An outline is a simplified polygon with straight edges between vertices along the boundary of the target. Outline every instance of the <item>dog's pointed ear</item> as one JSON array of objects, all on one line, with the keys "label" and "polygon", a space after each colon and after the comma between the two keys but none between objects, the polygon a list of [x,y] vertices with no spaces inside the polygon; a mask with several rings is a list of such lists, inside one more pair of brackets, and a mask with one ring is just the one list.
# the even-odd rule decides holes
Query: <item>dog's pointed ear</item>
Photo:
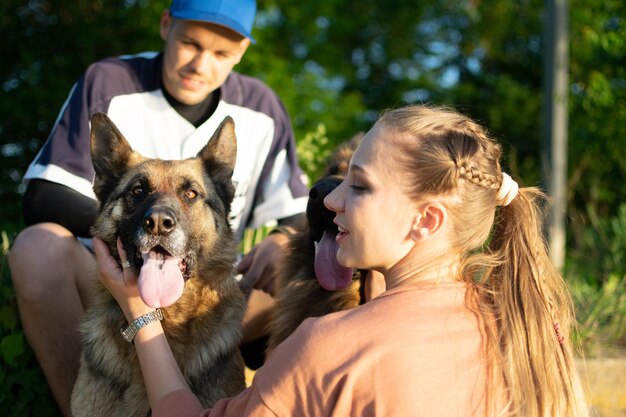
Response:
[{"label": "dog's pointed ear", "polygon": [[95,172],[94,187],[94,192],[100,202],[104,202],[112,190],[114,185],[119,180],[126,170],[133,153],[132,149],[122,134],[108,116],[103,113],[96,113],[91,118],[91,126],[90,143],[91,157]]},{"label": "dog's pointed ear", "polygon": [[217,129],[209,141],[199,153],[197,157],[203,161],[207,171],[212,178],[222,181],[230,181],[234,170],[237,152],[237,144],[234,121],[231,117],[226,116]]}]

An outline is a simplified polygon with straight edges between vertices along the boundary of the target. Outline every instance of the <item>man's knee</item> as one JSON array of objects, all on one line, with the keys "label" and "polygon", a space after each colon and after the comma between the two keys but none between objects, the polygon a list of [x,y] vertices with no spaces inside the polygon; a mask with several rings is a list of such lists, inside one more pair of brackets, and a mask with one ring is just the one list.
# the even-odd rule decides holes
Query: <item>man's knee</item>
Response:
[{"label": "man's knee", "polygon": [[26,228],[16,237],[8,256],[8,261],[14,288],[18,295],[37,298],[48,294],[49,288],[58,285],[57,280],[61,279],[62,275],[80,244],[67,229],[59,225],[51,223],[41,223]]}]

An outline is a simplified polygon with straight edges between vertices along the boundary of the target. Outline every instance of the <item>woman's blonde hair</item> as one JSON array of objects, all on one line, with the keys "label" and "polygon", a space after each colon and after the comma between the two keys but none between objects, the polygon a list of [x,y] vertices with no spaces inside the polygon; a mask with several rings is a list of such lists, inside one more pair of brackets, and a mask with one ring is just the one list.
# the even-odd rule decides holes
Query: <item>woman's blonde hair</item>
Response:
[{"label": "woman's blonde hair", "polygon": [[502,181],[502,173],[500,164],[501,148],[480,125],[465,116],[446,108],[419,105],[394,109],[383,113],[377,123],[397,139],[399,162],[407,174],[410,195],[417,200],[425,196],[442,195],[454,196],[447,205],[451,214],[453,247],[462,255],[462,278],[475,288],[485,329],[489,356],[496,358],[501,375],[494,375],[489,379],[503,378],[507,388],[510,415],[541,417],[556,416],[589,416],[574,360],[569,336],[574,324],[572,304],[564,281],[549,259],[542,233],[542,212],[540,204],[546,197],[536,188],[521,188],[516,198],[506,207],[496,207],[496,195]]}]

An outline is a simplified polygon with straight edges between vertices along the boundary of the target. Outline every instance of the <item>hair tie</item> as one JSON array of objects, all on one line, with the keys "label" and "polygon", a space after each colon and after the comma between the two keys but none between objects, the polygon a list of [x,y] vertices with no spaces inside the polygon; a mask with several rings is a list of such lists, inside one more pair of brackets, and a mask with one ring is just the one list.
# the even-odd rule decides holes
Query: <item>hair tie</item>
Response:
[{"label": "hair tie", "polygon": [[556,334],[559,344],[563,344],[564,342],[564,337],[561,335],[560,330],[560,326],[558,322],[554,322],[553,324],[553,328]]},{"label": "hair tie", "polygon": [[517,182],[512,179],[509,175],[503,172],[502,175],[502,182],[496,196],[496,205],[501,206],[505,206],[509,205],[512,200],[517,196],[519,189]]}]

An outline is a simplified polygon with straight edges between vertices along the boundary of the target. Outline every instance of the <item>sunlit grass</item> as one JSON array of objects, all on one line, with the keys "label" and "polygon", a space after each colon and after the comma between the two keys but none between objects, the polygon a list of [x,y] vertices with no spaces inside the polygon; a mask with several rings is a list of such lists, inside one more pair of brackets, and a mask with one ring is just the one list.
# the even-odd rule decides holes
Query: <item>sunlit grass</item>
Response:
[{"label": "sunlit grass", "polygon": [[610,275],[606,281],[600,286],[578,278],[570,284],[571,292],[574,303],[577,318],[580,341],[586,354],[591,357],[623,355],[626,350],[626,276]]}]

